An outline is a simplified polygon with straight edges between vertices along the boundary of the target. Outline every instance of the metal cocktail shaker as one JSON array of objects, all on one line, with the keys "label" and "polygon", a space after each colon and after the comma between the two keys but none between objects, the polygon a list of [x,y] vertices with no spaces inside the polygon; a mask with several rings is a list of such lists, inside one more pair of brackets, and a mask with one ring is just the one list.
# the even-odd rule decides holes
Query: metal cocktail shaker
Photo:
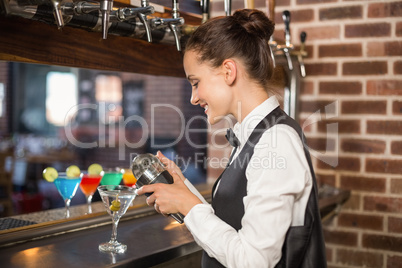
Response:
[{"label": "metal cocktail shaker", "polygon": [[[133,160],[132,165],[132,171],[134,175],[137,180],[136,184],[137,190],[144,185],[158,183],[173,184],[173,179],[169,172],[165,168],[164,166],[157,157],[149,153],[136,156]],[[170,216],[180,223],[184,223],[184,216],[180,213],[176,213],[174,214],[170,214]],[[153,193],[148,193],[147,196],[151,195]]]}]

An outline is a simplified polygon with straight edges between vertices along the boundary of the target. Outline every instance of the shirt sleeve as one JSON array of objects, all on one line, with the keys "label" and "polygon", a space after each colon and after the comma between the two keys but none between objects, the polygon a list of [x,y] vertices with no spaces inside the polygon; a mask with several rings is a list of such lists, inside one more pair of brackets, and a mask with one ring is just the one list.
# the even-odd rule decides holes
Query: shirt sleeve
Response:
[{"label": "shirt sleeve", "polygon": [[[225,266],[230,267],[274,267],[281,257],[281,251],[287,230],[292,225],[303,222],[304,212],[295,213],[294,209],[299,201],[307,199],[311,185],[311,177],[308,164],[303,151],[303,146],[297,133],[291,128],[285,125],[277,125],[264,133],[256,147],[253,155],[246,170],[247,184],[247,195],[243,200],[245,211],[242,221],[242,227],[238,232],[215,215],[211,205],[199,204],[192,208],[185,218],[185,223],[197,242],[210,256],[215,258]],[[301,219],[293,219],[297,216]]]}]

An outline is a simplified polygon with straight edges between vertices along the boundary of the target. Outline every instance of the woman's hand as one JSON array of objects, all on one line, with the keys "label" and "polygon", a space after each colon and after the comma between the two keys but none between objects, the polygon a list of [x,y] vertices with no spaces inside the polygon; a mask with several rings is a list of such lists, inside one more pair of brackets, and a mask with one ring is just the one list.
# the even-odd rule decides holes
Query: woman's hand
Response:
[{"label": "woman's hand", "polygon": [[168,170],[171,174],[175,171],[182,180],[183,181],[187,180],[186,179],[182,173],[180,169],[175,163],[176,162],[172,161],[165,156],[159,151],[158,151],[156,155],[161,162],[165,165],[166,170]]},{"label": "woman's hand", "polygon": [[191,209],[194,205],[202,203],[199,198],[194,195],[187,187],[184,183],[185,178],[184,177],[180,170],[174,162],[166,158],[162,153],[158,152],[157,156],[162,162],[173,178],[173,184],[167,184],[159,183],[142,186],[137,192],[138,196],[147,193],[154,193],[147,198],[147,204],[150,206],[154,206],[156,211],[166,216],[169,214],[177,213],[179,212],[185,216]]}]

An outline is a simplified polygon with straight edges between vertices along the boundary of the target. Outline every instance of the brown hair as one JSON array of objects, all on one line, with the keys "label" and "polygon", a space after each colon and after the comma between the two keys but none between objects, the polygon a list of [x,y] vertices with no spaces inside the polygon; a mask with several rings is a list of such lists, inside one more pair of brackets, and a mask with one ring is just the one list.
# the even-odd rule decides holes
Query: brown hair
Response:
[{"label": "brown hair", "polygon": [[250,78],[261,84],[262,86],[266,86],[273,73],[273,62],[268,42],[274,30],[274,23],[270,21],[264,13],[258,10],[250,9],[237,10],[232,16],[214,18],[199,26],[195,32],[190,37],[186,45],[186,51],[193,50],[200,54],[199,61],[202,62],[208,61],[212,67],[219,67],[225,59],[232,58],[240,59],[243,63]]}]

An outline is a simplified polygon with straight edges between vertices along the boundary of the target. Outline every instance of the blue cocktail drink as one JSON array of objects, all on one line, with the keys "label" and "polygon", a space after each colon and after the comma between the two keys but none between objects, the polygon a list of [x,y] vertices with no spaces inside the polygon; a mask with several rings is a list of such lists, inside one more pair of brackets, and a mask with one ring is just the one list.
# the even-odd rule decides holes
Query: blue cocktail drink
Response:
[{"label": "blue cocktail drink", "polygon": [[80,176],[76,177],[67,177],[66,173],[59,173],[57,179],[54,180],[54,183],[58,191],[62,197],[65,203],[66,212],[65,213],[66,218],[70,217],[69,208],[71,200],[74,197],[79,185],[81,181],[81,177]]}]

